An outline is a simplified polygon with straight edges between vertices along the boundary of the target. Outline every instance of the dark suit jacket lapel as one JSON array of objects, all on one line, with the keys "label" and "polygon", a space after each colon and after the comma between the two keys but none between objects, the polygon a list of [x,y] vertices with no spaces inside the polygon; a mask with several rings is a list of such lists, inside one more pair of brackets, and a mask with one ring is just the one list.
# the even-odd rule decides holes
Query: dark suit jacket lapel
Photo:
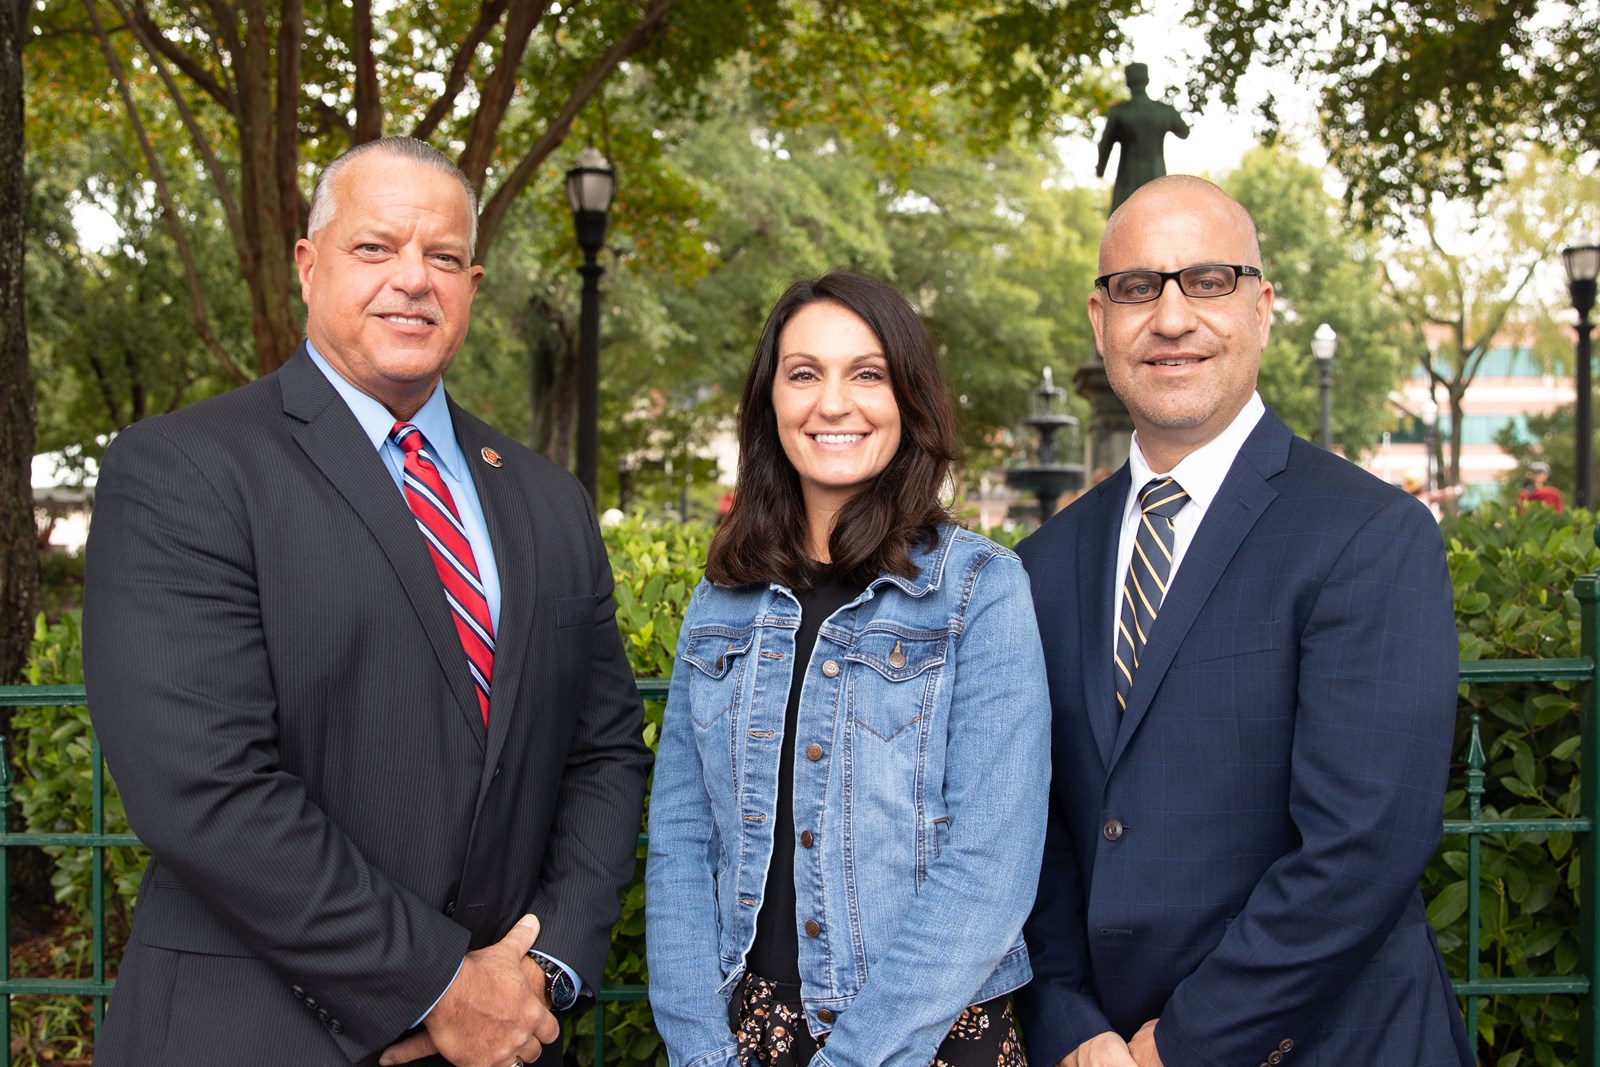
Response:
[{"label": "dark suit jacket lapel", "polygon": [[292,433],[300,448],[338,490],[370,531],[393,567],[457,700],[458,711],[482,746],[481,712],[465,665],[460,640],[441,591],[440,579],[403,497],[360,424],[303,349],[278,372],[285,412],[301,423]]},{"label": "dark suit jacket lapel", "polygon": [[[487,787],[519,705],[519,692],[526,670],[537,591],[537,562],[534,541],[535,523],[522,487],[526,480],[510,469],[496,468],[483,459],[482,449],[493,446],[482,423],[464,413],[451,401],[450,410],[469,474],[475,485],[493,547],[501,589],[483,787]],[[518,456],[505,457],[506,464],[518,462]]]},{"label": "dark suit jacket lapel", "polygon": [[1110,759],[1112,765],[1118,760],[1147,711],[1166,673],[1200,611],[1251,529],[1278,494],[1267,481],[1285,468],[1292,435],[1285,425],[1268,409],[1247,438],[1206,513],[1187,550],[1160,609],[1140,661]]},{"label": "dark suit jacket lapel", "polygon": [[1085,705],[1103,763],[1109,768],[1119,724],[1112,667],[1114,654],[1110,621],[1117,582],[1116,567],[1122,515],[1130,481],[1129,469],[1126,464],[1113,475],[1092,489],[1091,510],[1083,521],[1083,539],[1078,561],[1077,605],[1080,615],[1079,627],[1084,653],[1081,671]]}]

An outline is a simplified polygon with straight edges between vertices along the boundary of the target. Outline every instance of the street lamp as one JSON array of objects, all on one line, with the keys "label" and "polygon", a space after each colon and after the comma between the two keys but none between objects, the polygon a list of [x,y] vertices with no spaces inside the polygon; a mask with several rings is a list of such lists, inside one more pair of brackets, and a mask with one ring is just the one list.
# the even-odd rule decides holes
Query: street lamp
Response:
[{"label": "street lamp", "polygon": [[1593,436],[1591,367],[1591,337],[1593,325],[1588,318],[1596,298],[1596,277],[1600,272],[1600,248],[1591,234],[1581,234],[1574,243],[1561,251],[1572,303],[1578,315],[1576,358],[1576,405],[1577,467],[1574,491],[1575,506],[1586,508],[1591,506]]},{"label": "street lamp", "polygon": [[1429,396],[1420,403],[1420,415],[1424,428],[1425,467],[1424,478],[1424,492],[1431,491],[1434,487],[1433,467],[1436,444],[1436,433],[1439,409],[1438,404]]},{"label": "street lamp", "polygon": [[1318,368],[1321,402],[1321,421],[1322,447],[1332,452],[1331,402],[1331,392],[1335,351],[1337,347],[1337,335],[1329,324],[1323,323],[1316,329],[1311,342],[1311,349]]},{"label": "street lamp", "polygon": [[576,164],[566,172],[566,189],[575,227],[577,242],[584,256],[584,264],[577,269],[583,278],[579,339],[577,476],[592,500],[596,496],[598,463],[599,351],[599,279],[605,269],[596,262],[604,243],[609,211],[615,189],[615,171],[602,154],[591,145],[579,153]]}]

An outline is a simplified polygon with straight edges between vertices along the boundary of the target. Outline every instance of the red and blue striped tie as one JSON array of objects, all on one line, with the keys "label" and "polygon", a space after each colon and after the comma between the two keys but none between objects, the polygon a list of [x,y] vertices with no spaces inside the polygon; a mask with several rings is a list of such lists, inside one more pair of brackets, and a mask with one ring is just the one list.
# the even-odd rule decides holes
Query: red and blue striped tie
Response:
[{"label": "red and blue striped tie", "polygon": [[411,423],[396,422],[389,437],[404,451],[403,484],[405,498],[427,543],[443,587],[476,690],[484,722],[487,726],[495,645],[493,627],[475,558],[454,502],[428,450],[422,433]]}]

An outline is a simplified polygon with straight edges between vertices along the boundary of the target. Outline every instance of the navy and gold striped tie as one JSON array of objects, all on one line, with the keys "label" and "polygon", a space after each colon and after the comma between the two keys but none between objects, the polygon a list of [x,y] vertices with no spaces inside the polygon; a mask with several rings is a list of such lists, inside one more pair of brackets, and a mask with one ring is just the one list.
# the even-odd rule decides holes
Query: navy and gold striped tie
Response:
[{"label": "navy and gold striped tie", "polygon": [[1123,588],[1115,646],[1116,690],[1119,712],[1125,712],[1134,674],[1165,593],[1172,567],[1175,538],[1173,518],[1189,499],[1187,493],[1170,476],[1151,480],[1140,493],[1139,524]]}]

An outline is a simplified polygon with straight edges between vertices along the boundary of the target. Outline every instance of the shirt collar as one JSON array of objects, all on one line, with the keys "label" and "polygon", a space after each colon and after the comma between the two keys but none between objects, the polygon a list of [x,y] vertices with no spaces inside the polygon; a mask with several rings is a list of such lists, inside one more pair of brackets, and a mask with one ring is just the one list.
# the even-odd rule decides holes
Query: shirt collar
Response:
[{"label": "shirt collar", "polygon": [[[307,338],[306,346],[309,356],[339,394],[356,418],[375,449],[381,451],[396,421],[395,417],[379,402],[356,387],[335,370]],[[422,408],[409,420],[423,435],[430,447],[430,453],[447,474],[457,478],[464,467],[459,446],[456,439],[442,382],[437,384]]]},{"label": "shirt collar", "polygon": [[[1253,391],[1248,401],[1226,428],[1214,438],[1187,456],[1169,472],[1187,494],[1191,504],[1200,513],[1204,513],[1218,492],[1240,449],[1265,412],[1265,406],[1258,393]],[[1126,516],[1137,504],[1138,494],[1151,479],[1158,477],[1144,457],[1135,431],[1130,448],[1129,463],[1131,482]]]}]

